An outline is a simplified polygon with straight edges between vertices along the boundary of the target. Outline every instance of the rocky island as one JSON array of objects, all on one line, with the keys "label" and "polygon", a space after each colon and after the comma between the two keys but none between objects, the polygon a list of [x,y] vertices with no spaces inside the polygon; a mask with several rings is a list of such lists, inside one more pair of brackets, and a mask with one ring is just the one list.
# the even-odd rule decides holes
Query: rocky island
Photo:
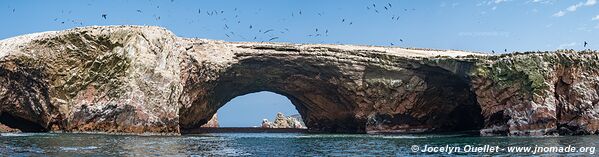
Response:
[{"label": "rocky island", "polygon": [[368,46],[255,42],[229,42],[213,40],[181,38],[162,28],[145,26],[97,26],[19,36],[0,41],[0,118],[1,128],[16,129],[26,132],[44,132],[48,131],[85,132],[179,134],[181,130],[197,128],[207,123],[221,106],[236,96],[259,91],[270,91],[286,96],[297,108],[309,130],[313,132],[377,133],[382,132],[402,133],[443,132],[478,130],[481,135],[565,135],[596,134],[599,129],[599,117],[597,105],[599,101],[599,56],[596,51],[580,51],[562,50],[554,52],[531,52],[494,55],[460,51]]},{"label": "rocky island", "polygon": [[278,112],[273,122],[271,122],[267,119],[263,119],[262,123],[261,124],[261,128],[290,128],[305,129],[304,124],[300,121],[302,120],[295,117],[298,115],[294,115],[287,117],[282,113],[280,112]]}]

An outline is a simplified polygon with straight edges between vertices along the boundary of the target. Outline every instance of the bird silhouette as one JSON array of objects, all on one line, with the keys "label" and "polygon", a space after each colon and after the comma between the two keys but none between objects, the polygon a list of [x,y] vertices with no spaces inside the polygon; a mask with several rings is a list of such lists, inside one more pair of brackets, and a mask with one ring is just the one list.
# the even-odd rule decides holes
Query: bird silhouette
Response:
[{"label": "bird silhouette", "polygon": [[507,52],[507,49],[504,49],[504,52]]},{"label": "bird silhouette", "polygon": [[272,37],[274,38],[270,38],[269,41],[275,40],[279,38],[280,37]]},{"label": "bird silhouette", "polygon": [[495,54],[495,52],[496,51],[492,50],[492,53]]},{"label": "bird silhouette", "polygon": [[584,45],[585,48],[588,44],[585,40]]},{"label": "bird silhouette", "polygon": [[142,10],[138,10],[140,9],[136,10],[138,13],[142,13]]},{"label": "bird silhouette", "polygon": [[274,29],[270,29],[263,32],[265,34],[269,32],[274,31]]},{"label": "bird silhouette", "polygon": [[105,19],[107,19],[107,14],[102,14],[101,17]]}]

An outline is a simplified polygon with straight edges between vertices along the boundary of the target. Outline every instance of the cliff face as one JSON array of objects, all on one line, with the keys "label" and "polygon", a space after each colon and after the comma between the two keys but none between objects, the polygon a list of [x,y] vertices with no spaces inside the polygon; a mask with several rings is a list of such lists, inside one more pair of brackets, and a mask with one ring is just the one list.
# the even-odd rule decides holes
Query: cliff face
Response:
[{"label": "cliff face", "polygon": [[478,61],[477,66],[473,69],[472,86],[482,110],[482,114],[485,118],[485,129],[481,130],[481,134],[537,135],[556,134],[596,134],[599,128],[597,104],[599,100],[598,92],[599,88],[599,57],[598,53],[589,51],[585,52],[560,51],[553,53],[542,53],[512,54],[500,56],[487,57]]},{"label": "cliff face", "polygon": [[598,83],[596,52],[565,52],[516,54],[489,56],[467,52],[342,45],[305,45],[274,43],[236,43],[210,40],[178,38],[163,28],[132,26],[109,26],[80,28],[58,32],[48,32],[21,36],[0,41],[0,123],[26,131],[92,131],[138,133],[179,133],[181,129],[192,129],[207,123],[221,106],[236,96],[259,91],[272,91],[288,97],[299,111],[309,129],[316,132],[430,132],[472,130],[480,130],[483,135],[594,134],[598,129],[596,107]]}]

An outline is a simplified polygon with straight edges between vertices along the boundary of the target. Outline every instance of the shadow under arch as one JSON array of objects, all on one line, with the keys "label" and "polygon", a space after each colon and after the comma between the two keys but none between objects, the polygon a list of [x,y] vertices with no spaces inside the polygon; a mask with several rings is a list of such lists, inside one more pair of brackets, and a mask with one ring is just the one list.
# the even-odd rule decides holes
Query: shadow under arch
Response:
[{"label": "shadow under arch", "polygon": [[190,106],[185,106],[180,109],[179,119],[181,129],[191,129],[196,128],[207,122],[214,113],[227,102],[238,96],[261,91],[267,91],[279,94],[287,97],[296,108],[302,117],[306,125],[311,132],[365,132],[365,128],[366,121],[355,121],[353,110],[356,104],[343,94],[340,93],[341,87],[325,80],[335,80],[342,76],[338,67],[319,64],[313,60],[285,60],[274,57],[265,57],[263,58],[253,58],[245,59],[227,68],[223,73],[219,74],[218,79],[194,86],[199,88],[190,88],[183,93],[189,93],[192,100]]},{"label": "shadow under arch", "polygon": [[[476,96],[470,89],[469,78],[459,72],[453,72],[437,66],[424,64],[408,60],[396,60],[397,68],[390,68],[372,64],[352,63],[344,63],[326,64],[334,61],[323,58],[288,56],[293,54],[281,54],[266,56],[259,55],[253,56],[239,56],[239,61],[223,69],[205,70],[214,66],[202,66],[209,63],[197,63],[194,71],[190,72],[184,90],[188,100],[179,110],[179,126],[183,130],[196,128],[209,121],[214,113],[229,101],[238,96],[261,91],[268,91],[282,95],[289,99],[301,115],[310,132],[341,133],[365,133],[372,131],[425,132],[472,130],[481,129],[483,121],[480,106],[476,100]],[[456,63],[456,66],[466,66],[471,63]],[[205,78],[215,78],[207,81],[201,79]]]}]

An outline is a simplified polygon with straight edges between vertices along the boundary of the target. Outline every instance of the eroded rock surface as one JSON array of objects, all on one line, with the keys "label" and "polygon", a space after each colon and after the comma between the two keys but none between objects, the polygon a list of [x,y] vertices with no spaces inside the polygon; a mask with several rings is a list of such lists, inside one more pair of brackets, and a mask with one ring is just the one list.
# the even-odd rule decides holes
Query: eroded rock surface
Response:
[{"label": "eroded rock surface", "polygon": [[58,32],[44,32],[0,40],[0,123],[25,131],[64,131],[177,134],[182,129],[192,129],[206,124],[223,104],[237,96],[260,91],[271,91],[288,97],[302,116],[307,127],[314,132],[432,132],[478,130],[485,135],[595,134],[599,128],[597,109],[598,95],[597,53],[588,51],[582,52],[569,51],[488,56],[469,52],[383,47],[340,45],[226,42],[212,40],[179,38],[163,28],[135,26],[80,27]]},{"label": "eroded rock surface", "polygon": [[280,113],[277,113],[275,118],[273,122],[271,122],[267,119],[264,119],[262,122],[261,127],[264,128],[305,128],[300,120],[299,120],[294,117],[290,117],[292,116],[287,117],[282,113],[278,112]]},{"label": "eroded rock surface", "polygon": [[219,126],[218,118],[218,114],[214,114],[210,120],[205,124],[204,124],[200,127],[213,128],[218,128]]}]

